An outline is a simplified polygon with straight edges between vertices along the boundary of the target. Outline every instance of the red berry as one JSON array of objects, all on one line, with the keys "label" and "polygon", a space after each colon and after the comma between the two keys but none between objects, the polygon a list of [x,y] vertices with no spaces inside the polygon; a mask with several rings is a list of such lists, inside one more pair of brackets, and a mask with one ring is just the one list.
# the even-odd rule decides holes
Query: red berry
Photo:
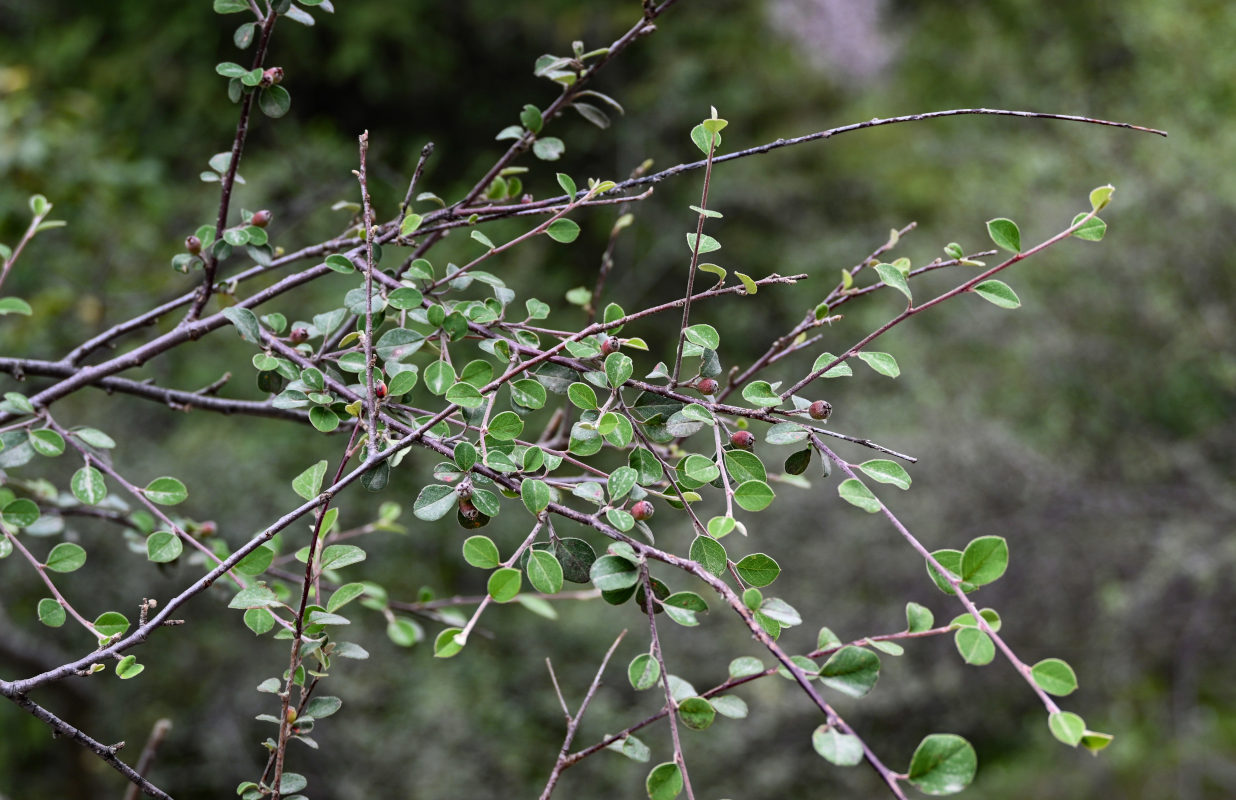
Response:
[{"label": "red berry", "polygon": [[253,213],[250,219],[250,224],[259,227],[266,227],[271,219],[271,211],[264,209]]},{"label": "red berry", "polygon": [[387,387],[385,383],[379,380],[374,382],[374,393],[377,398],[384,398],[387,393]]},{"label": "red berry", "polygon": [[268,86],[277,84],[281,82],[284,76],[284,70],[280,67],[272,67],[264,70],[261,82],[263,86]]},{"label": "red berry", "polygon": [[601,352],[603,356],[607,356],[619,350],[621,346],[621,342],[619,339],[612,337],[606,337],[601,344]]},{"label": "red berry", "polygon": [[185,240],[185,247],[188,252],[193,255],[196,255],[200,253],[202,249],[202,243],[199,237],[190,234]]},{"label": "red berry", "polygon": [[755,442],[755,436],[749,430],[738,430],[733,433],[730,438],[731,444],[736,448],[746,450],[751,449]]},{"label": "red berry", "polygon": [[711,396],[717,391],[718,383],[714,378],[702,378],[696,382],[695,387],[701,394]]},{"label": "red berry", "polygon": [[303,327],[296,327],[290,333],[289,338],[292,343],[297,344],[307,341],[309,337],[309,333],[307,329]]},{"label": "red berry", "polygon": [[813,419],[820,420],[827,420],[831,414],[832,410],[831,404],[823,400],[819,400],[812,402],[808,409],[808,413]]},{"label": "red berry", "polygon": [[646,500],[642,500],[637,502],[631,507],[630,512],[633,518],[637,520],[645,520],[651,517],[654,513],[654,508],[651,502]]}]

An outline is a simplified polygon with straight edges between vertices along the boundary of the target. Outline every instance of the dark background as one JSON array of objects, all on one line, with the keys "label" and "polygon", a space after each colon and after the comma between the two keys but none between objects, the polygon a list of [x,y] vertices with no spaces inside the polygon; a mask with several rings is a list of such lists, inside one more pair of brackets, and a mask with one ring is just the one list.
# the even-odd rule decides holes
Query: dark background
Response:
[{"label": "dark background", "polygon": [[[695,318],[721,328],[727,365],[747,362],[899,226],[919,224],[896,251],[921,265],[954,240],[972,251],[986,247],[985,219],[1011,216],[1031,244],[1065,227],[1098,184],[1117,186],[1103,243],[1066,242],[1007,273],[1024,305],[1011,313],[963,296],[884,337],[904,372],[895,382],[857,366],[854,379],[826,383],[837,428],[920,456],[911,493],[881,494],[929,547],[960,547],[979,534],[1008,537],[1012,566],[979,600],[1003,613],[1007,639],[1025,661],[1060,656],[1076,666],[1082,688],[1062,704],[1117,739],[1099,759],[1055,743],[1033,693],[1004,663],[965,667],[947,637],[912,643],[868,698],[836,706],[897,769],[927,732],[965,734],[980,752],[973,797],[1227,798],[1236,794],[1236,707],[1231,683],[1234,580],[1232,244],[1236,10],[1222,2],[771,2],[682,2],[597,80],[628,112],[602,132],[572,114],[547,131],[566,140],[568,155],[523,177],[537,197],[557,193],[552,173],[621,178],[647,157],[659,168],[698,157],[686,134],[714,105],[727,120],[726,151],[870,118],[955,107],[1001,107],[1088,115],[1166,128],[1171,138],[1058,122],[966,117],[861,132],[728,165],[716,172],[711,205],[724,211],[718,264],[754,275],[810,273],[800,286],[701,306]],[[44,192],[70,226],[39,236],[6,282],[5,292],[29,299],[37,315],[0,321],[0,351],[56,359],[77,341],[191,285],[167,266],[185,235],[214,217],[217,189],[196,179],[211,154],[228,148],[236,114],[212,65],[249,59],[230,44],[239,16],[216,17],[205,0],[174,6],[0,0],[0,240],[14,245],[27,221],[27,196]],[[554,89],[531,74],[537,54],[608,44],[636,18],[637,2],[342,0],[312,28],[280,22],[270,60],[286,69],[293,110],[277,123],[259,118],[242,163],[238,205],[273,210],[272,236],[289,250],[338,233],[348,220],[330,204],[355,198],[356,134],[369,129],[375,201],[391,217],[424,142],[438,145],[421,188],[457,199],[502,150],[492,137],[528,102],[548,106]],[[562,603],[554,624],[513,606],[486,612],[483,637],[452,662],[389,644],[379,614],[356,614],[352,634],[374,657],[337,665],[328,690],[346,705],[314,731],[323,751],[291,750],[290,768],[308,773],[314,797],[535,797],[561,744],[562,722],[542,661],[551,656],[567,697],[577,703],[604,649],[623,626],[631,628],[579,737],[584,745],[653,711],[657,698],[628,690],[621,669],[647,642],[636,608]],[[284,643],[253,639],[219,590],[185,609],[189,625],[141,647],[142,677],[61,683],[35,696],[105,742],[125,739],[130,762],[157,717],[176,722],[151,777],[178,797],[221,797],[260,772],[271,700],[251,687],[285,668]],[[174,473],[192,490],[184,510],[236,545],[290,507],[289,479],[338,445],[279,422],[186,414],[85,391],[55,407],[62,422],[101,426],[119,441],[116,466],[135,480]],[[804,490],[786,486],[731,555],[767,550],[786,568],[775,589],[808,619],[782,642],[805,651],[822,623],[847,639],[902,629],[907,599],[927,604],[945,621],[961,610],[927,582],[920,561],[888,525],[835,500],[835,477]],[[741,690],[752,716],[687,735],[686,755],[698,796],[766,797],[880,791],[871,770],[833,768],[810,751],[809,734],[820,721],[790,684],[773,677]],[[659,186],[621,240],[608,296],[630,310],[680,294],[698,172]],[[0,708],[0,794],[11,798],[120,796],[118,776],[8,703]],[[483,575],[462,563],[456,526],[429,527],[405,514],[408,533],[369,536],[365,575],[407,600],[423,585],[444,594],[483,591]],[[58,583],[90,614],[173,593],[196,574],[190,565],[160,569],[124,549],[116,529],[74,523],[92,562]],[[41,629],[32,610],[45,589],[16,557],[0,563],[0,671],[20,678],[83,653],[81,631]],[[532,244],[503,259],[500,272],[514,288],[557,305],[568,287],[590,284],[616,212],[599,209],[579,216],[585,234],[570,248]],[[150,364],[139,376],[193,389],[233,370],[228,396],[255,398],[244,344],[225,331]],[[672,630],[669,668],[702,689],[722,680],[731,657],[758,652],[726,614],[716,613],[698,630]],[[562,797],[638,796],[645,769],[604,753],[565,774]],[[880,295],[848,306],[822,346],[838,353],[901,308]],[[428,463],[398,471],[384,494],[344,496],[344,520],[366,522],[382,499],[411,505]],[[332,278],[274,304],[291,317],[325,306],[347,284]],[[658,518],[659,543],[685,552],[690,532]],[[629,331],[657,343],[675,333],[668,317]],[[491,529],[505,551],[519,540],[513,512]],[[671,757],[664,726],[645,732],[655,762]],[[807,356],[768,373],[789,380],[810,365]],[[943,271],[916,292],[954,285],[958,273]],[[434,262],[466,252],[466,241],[446,242]],[[66,455],[51,470],[62,483],[75,466]],[[761,448],[770,466],[790,451]]]}]

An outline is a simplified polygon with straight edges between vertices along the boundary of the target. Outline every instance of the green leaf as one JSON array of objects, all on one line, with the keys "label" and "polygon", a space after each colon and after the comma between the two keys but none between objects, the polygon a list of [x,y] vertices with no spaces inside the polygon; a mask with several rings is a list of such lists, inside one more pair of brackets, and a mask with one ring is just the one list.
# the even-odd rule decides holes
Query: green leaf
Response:
[{"label": "green leaf", "polygon": [[522,482],[520,490],[523,503],[530,513],[536,515],[545,510],[550,502],[551,495],[549,487],[545,482],[538,479],[525,478]]},{"label": "green leaf", "polygon": [[317,496],[327,469],[327,461],[323,459],[306,469],[292,481],[292,487],[296,494],[306,500],[310,500]]},{"label": "green leaf", "polygon": [[0,515],[6,525],[15,528],[22,528],[33,524],[38,521],[41,515],[37,504],[28,498],[20,498],[11,501],[4,505]]},{"label": "green leaf", "polygon": [[977,757],[972,746],[962,737],[951,734],[932,734],[923,739],[913,754],[908,771],[908,781],[926,795],[945,795],[960,792],[972,781],[977,769]]},{"label": "green leaf", "polygon": [[763,553],[754,553],[743,558],[735,565],[739,576],[750,585],[756,587],[762,587],[770,584],[780,575],[780,567],[774,559]]},{"label": "green leaf", "polygon": [[556,173],[556,180],[562,188],[564,192],[569,198],[573,198],[577,192],[577,188],[573,179],[565,173]]},{"label": "green leaf", "polygon": [[[767,473],[763,464],[755,454],[747,451],[737,450],[729,450],[724,452],[724,460],[728,474],[732,481],[736,483],[741,483],[752,480],[767,481]],[[722,533],[719,537],[714,533],[717,539],[726,534]],[[732,529],[733,519],[730,523]]]},{"label": "green leaf", "polygon": [[52,548],[44,565],[47,570],[59,573],[66,573],[75,571],[83,566],[87,557],[86,551],[80,546],[74,543],[62,542]]},{"label": "green leaf", "polygon": [[519,593],[522,583],[522,576],[519,570],[511,567],[505,567],[495,570],[490,576],[487,583],[487,593],[497,602],[502,603],[509,602]]},{"label": "green leaf", "polygon": [[831,656],[819,672],[821,682],[827,686],[852,697],[861,697],[867,694],[875,685],[879,677],[880,661],[877,655],[866,649],[854,646],[845,646]]},{"label": "green leaf", "polygon": [[713,538],[701,534],[696,536],[690,548],[690,558],[697,562],[713,575],[720,576],[725,574],[728,564],[727,554],[723,546]]},{"label": "green leaf", "polygon": [[[1092,217],[1071,234],[1073,237],[1087,241],[1101,241],[1106,233],[1107,225],[1103,220],[1097,217]],[[1076,216],[1069,227],[1077,226],[1087,215],[1083,213]]]},{"label": "green leaf", "polygon": [[188,493],[183,483],[174,477],[164,476],[153,480],[143,490],[143,494],[154,503],[161,505],[176,505],[187,499]]},{"label": "green leaf", "polygon": [[550,223],[546,229],[545,233],[553,240],[560,243],[570,243],[575,241],[578,237],[580,233],[580,226],[572,220],[565,218],[560,218]]},{"label": "green leaf", "polygon": [[491,419],[488,428],[488,435],[492,438],[499,441],[511,441],[515,439],[522,433],[524,426],[522,419],[512,411],[503,411]]},{"label": "green leaf", "polygon": [[1098,212],[1107,206],[1110,202],[1115,187],[1109,184],[1095,188],[1090,192],[1089,198],[1093,211]]},{"label": "green leaf", "polygon": [[719,278],[718,286],[723,283],[725,278],[728,274],[726,270],[718,265],[710,263],[697,264],[697,270],[711,274],[716,274]]},{"label": "green leaf", "polygon": [[989,664],[995,657],[995,646],[993,641],[987,633],[975,627],[963,627],[955,633],[955,646],[967,664],[979,666]]},{"label": "green leaf", "polygon": [[[336,272],[343,274],[347,274],[355,272],[355,266],[349,258],[340,254],[333,254],[326,257],[324,262],[327,267]],[[329,335],[325,332],[324,335]]]},{"label": "green leaf", "polygon": [[684,331],[685,338],[690,342],[706,349],[715,350],[718,348],[720,343],[719,334],[713,326],[706,324],[698,324],[687,327]]},{"label": "green leaf", "polygon": [[123,614],[113,611],[108,611],[99,615],[92,624],[96,631],[105,638],[118,636],[127,631],[130,625],[129,621]]},{"label": "green leaf", "polygon": [[619,388],[630,378],[633,372],[633,360],[628,356],[619,352],[615,352],[608,355],[605,360],[605,372],[611,388]]},{"label": "green leaf", "polygon": [[273,548],[269,545],[263,544],[252,551],[236,564],[235,569],[243,574],[252,576],[259,575],[267,569],[273,560],[275,554]]},{"label": "green leaf", "polygon": [[1096,754],[1107,747],[1114,739],[1113,735],[1101,732],[1086,730],[1081,741],[1082,746],[1093,754]]},{"label": "green leaf", "polygon": [[1021,243],[1020,232],[1017,225],[1013,221],[1006,218],[995,218],[986,223],[988,233],[994,243],[999,247],[1013,253],[1021,253]]},{"label": "green leaf", "polygon": [[337,544],[328,546],[322,551],[320,562],[322,570],[336,570],[365,560],[367,556],[363,549],[354,545],[341,545]]},{"label": "green leaf", "polygon": [[31,446],[37,453],[46,457],[55,457],[61,455],[65,448],[65,443],[60,434],[53,430],[46,429],[28,431],[28,439]]},{"label": "green leaf", "polygon": [[[418,623],[408,618],[396,616],[388,622],[386,629],[387,636],[396,646],[405,647],[411,647],[424,638],[424,631]],[[435,657],[449,657],[438,652],[435,645]],[[450,630],[459,631],[458,627]],[[439,641],[443,638],[440,634]]]},{"label": "green leaf", "polygon": [[327,611],[332,613],[335,612],[353,600],[365,594],[366,590],[365,584],[358,582],[352,582],[341,586],[332,593],[327,604]]},{"label": "green leaf", "polygon": [[911,479],[906,470],[894,461],[882,459],[875,459],[860,464],[859,468],[867,475],[878,482],[891,484],[902,490],[908,489],[911,483]]},{"label": "green leaf", "polygon": [[[847,363],[841,362],[829,369],[820,376],[824,378],[834,378],[852,376],[853,373],[851,368]],[[817,372],[837,359],[833,354],[826,352],[818,356],[812,367],[812,373]]]},{"label": "green leaf", "polygon": [[157,531],[147,537],[146,544],[147,555],[149,560],[156,563],[165,563],[173,561],[182,553],[183,545],[180,539],[175,533],[168,531]]},{"label": "green leaf", "polygon": [[422,224],[423,218],[420,214],[410,213],[402,221],[400,227],[400,237],[406,237],[411,236]]},{"label": "green leaf", "polygon": [[602,591],[614,591],[634,587],[639,578],[638,568],[627,559],[613,555],[606,555],[597,559],[592,565],[589,572],[590,579],[595,586]]},{"label": "green leaf", "polygon": [[1021,301],[1013,289],[1000,280],[992,279],[980,283],[973,287],[973,292],[984,299],[999,307],[1007,309],[1014,309],[1020,307]]},{"label": "green leaf", "polygon": [[690,137],[692,141],[701,151],[705,156],[709,155],[713,147],[719,148],[721,143],[721,134],[718,132],[710,132],[702,123],[694,127],[690,133]]},{"label": "green leaf", "polygon": [[485,397],[471,384],[461,381],[450,386],[445,393],[445,399],[449,402],[464,408],[478,408],[486,403]]},{"label": "green leaf", "polygon": [[866,486],[858,479],[851,478],[842,482],[838,487],[838,494],[845,501],[869,513],[876,513],[881,510],[882,504]]},{"label": "green leaf", "polygon": [[458,497],[453,487],[440,484],[431,484],[424,487],[420,492],[414,504],[413,513],[419,519],[427,521],[434,521],[442,518],[455,508],[458,502]]},{"label": "green leaf", "polygon": [[842,733],[834,729],[829,724],[819,725],[812,735],[812,746],[818,754],[833,764],[840,766],[853,766],[861,763],[864,757],[864,753],[861,740],[854,735]]},{"label": "green leaf", "polygon": [[858,352],[857,357],[866,363],[876,372],[891,378],[897,378],[900,373],[899,367],[894,357],[888,353],[878,352]]},{"label": "green leaf", "polygon": [[1031,669],[1031,676],[1036,684],[1045,692],[1057,696],[1066,696],[1076,690],[1078,685],[1077,678],[1071,666],[1061,659],[1049,658],[1036,663]]},{"label": "green leaf", "polygon": [[649,653],[644,653],[636,656],[630,663],[628,667],[628,678],[633,688],[640,691],[649,689],[656,685],[660,677],[660,667],[656,659]]},{"label": "green leaf", "polygon": [[283,605],[273,591],[264,585],[260,584],[256,586],[251,586],[241,590],[235,595],[229,603],[229,608],[240,609],[275,607]]},{"label": "green leaf", "polygon": [[258,100],[259,106],[263,113],[270,118],[279,118],[285,115],[290,108],[291,100],[289,92],[283,86],[273,85],[261,89]]},{"label": "green leaf", "polygon": [[752,381],[743,388],[742,395],[746,401],[757,407],[774,407],[781,404],[782,398],[774,391],[769,383],[765,381]]},{"label": "green leaf", "polygon": [[758,286],[752,278],[744,273],[736,271],[735,273],[742,283],[747,295],[755,295],[758,291]]},{"label": "green leaf", "polygon": [[546,389],[540,382],[533,379],[521,379],[510,384],[511,398],[517,405],[532,409],[538,409],[544,406],[547,398]]},{"label": "green leaf", "polygon": [[698,696],[689,698],[679,703],[678,708],[679,717],[686,726],[693,730],[706,730],[715,720],[716,712],[712,705],[707,699]]},{"label": "green leaf", "polygon": [[1007,568],[1009,556],[1007,541],[1003,537],[993,536],[985,536],[974,539],[967,546],[962,556],[960,578],[977,586],[990,583],[1002,576]]},{"label": "green leaf", "polygon": [[607,484],[611,502],[619,500],[625,496],[635,487],[639,475],[634,468],[627,466],[622,466],[613,470],[608,479]]},{"label": "green leaf", "polygon": [[697,235],[694,233],[687,233],[686,237],[688,245],[692,252],[701,255],[719,250],[722,247],[718,240],[711,236],[705,234],[698,236],[698,250],[696,249]]},{"label": "green leaf", "polygon": [[249,11],[251,6],[244,0],[214,0],[213,5],[213,9],[215,13],[222,14],[235,13]]},{"label": "green leaf", "polygon": [[565,145],[560,138],[552,137],[543,137],[534,142],[533,147],[534,155],[539,159],[546,161],[557,161],[565,151]]},{"label": "green leaf", "polygon": [[[962,556],[962,551],[950,549],[942,549],[930,553],[944,568],[955,576],[960,576]],[[941,591],[947,594],[953,594],[953,589],[949,582],[935,568],[931,563],[927,562],[928,573]],[[962,581],[961,587],[964,593],[974,592],[978,587],[972,583]]]},{"label": "green leaf", "polygon": [[111,449],[115,447],[116,443],[111,437],[99,430],[92,428],[79,428],[70,432],[88,446],[98,449]]},{"label": "green leaf", "polygon": [[771,487],[762,480],[750,480],[742,483],[734,489],[734,501],[745,510],[752,512],[758,512],[768,507],[772,502],[775,496]]},{"label": "green leaf", "polygon": [[220,313],[234,325],[243,340],[255,344],[261,344],[260,324],[255,314],[247,308],[236,306],[232,306],[225,309]]},{"label": "green leaf", "polygon": [[554,594],[562,590],[564,578],[563,568],[551,552],[543,550],[531,550],[525,568],[529,581],[536,590],[545,594]]},{"label": "green leaf", "polygon": [[145,669],[144,665],[138,664],[134,655],[127,655],[118,662],[115,668],[115,673],[120,679],[125,680],[135,677]]},{"label": "green leaf", "polygon": [[567,396],[571,403],[582,410],[596,410],[598,407],[596,393],[589,385],[579,382],[574,382],[568,387]]},{"label": "green leaf", "polygon": [[63,625],[66,620],[66,612],[63,606],[54,598],[41,598],[37,605],[37,617],[39,622],[49,627],[59,627]]},{"label": "green leaf", "polygon": [[75,472],[71,479],[70,485],[72,492],[77,499],[88,505],[94,505],[102,501],[107,496],[107,490],[102,473],[94,467],[84,466]]},{"label": "green leaf", "polygon": [[875,267],[877,273],[884,284],[893,288],[900,292],[906,297],[908,302],[912,302],[912,294],[905,276],[901,271],[891,264],[877,264]]},{"label": "green leaf", "polygon": [[1073,712],[1054,712],[1049,715],[1049,728],[1054,737],[1065,744],[1075,747],[1080,743],[1085,732],[1085,724],[1083,718]]},{"label": "green leaf", "polygon": [[33,312],[32,307],[25,300],[15,297],[0,298],[0,315],[14,314],[18,314],[30,316]]},{"label": "green leaf", "polygon": [[914,633],[922,632],[931,629],[934,624],[934,615],[930,610],[919,604],[912,602],[908,602],[906,606],[907,628],[907,632]]},{"label": "green leaf", "polygon": [[654,767],[649,773],[646,779],[646,789],[650,800],[672,800],[682,791],[684,783],[679,767],[674,762],[664,762]]},{"label": "green leaf", "polygon": [[564,579],[576,583],[587,583],[590,579],[589,572],[596,559],[596,555],[591,546],[584,540],[570,537],[560,539],[555,543],[554,552],[556,557],[564,571]]},{"label": "green leaf", "polygon": [[534,134],[539,133],[542,128],[543,120],[540,110],[535,105],[527,104],[522,109],[520,115],[520,121],[522,125]]}]

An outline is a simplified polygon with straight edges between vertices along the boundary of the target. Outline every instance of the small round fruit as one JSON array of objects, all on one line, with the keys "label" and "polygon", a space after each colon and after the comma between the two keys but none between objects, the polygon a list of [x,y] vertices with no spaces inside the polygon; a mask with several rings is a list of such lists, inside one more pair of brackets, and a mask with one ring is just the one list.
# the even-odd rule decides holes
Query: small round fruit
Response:
[{"label": "small round fruit", "polygon": [[255,226],[264,228],[268,225],[271,219],[271,211],[263,209],[253,213],[250,219],[250,224]]},{"label": "small round fruit", "polygon": [[718,388],[718,382],[712,378],[702,378],[696,382],[695,387],[700,393],[709,396],[714,395]]},{"label": "small round fruit", "polygon": [[601,344],[601,352],[604,357],[620,350],[621,346],[621,341],[614,337],[606,337]]},{"label": "small round fruit", "polygon": [[731,444],[736,448],[746,450],[750,450],[753,446],[755,442],[755,436],[749,430],[737,430],[730,437]]},{"label": "small round fruit", "polygon": [[271,67],[263,71],[261,82],[263,86],[268,86],[277,84],[281,82],[284,76],[284,70],[280,67]]},{"label": "small round fruit", "polygon": [[200,253],[202,249],[202,243],[199,237],[195,235],[191,235],[185,238],[185,247],[188,252],[193,255],[196,255]]},{"label": "small round fruit", "polygon": [[309,337],[309,331],[303,327],[295,327],[290,333],[289,338],[292,343],[297,344],[307,341]]},{"label": "small round fruit", "polygon": [[831,404],[823,400],[819,400],[812,402],[808,409],[808,413],[813,419],[820,420],[827,420],[831,414],[832,410]]},{"label": "small round fruit", "polygon": [[379,380],[374,382],[374,393],[376,397],[380,399],[385,397],[387,393],[387,387],[384,381]]},{"label": "small round fruit", "polygon": [[640,521],[648,519],[653,515],[655,510],[651,502],[647,500],[642,500],[637,502],[631,507],[630,512],[633,518]]},{"label": "small round fruit", "polygon": [[462,527],[470,530],[482,527],[489,523],[490,517],[482,513],[469,499],[461,497],[458,504],[457,520]]}]

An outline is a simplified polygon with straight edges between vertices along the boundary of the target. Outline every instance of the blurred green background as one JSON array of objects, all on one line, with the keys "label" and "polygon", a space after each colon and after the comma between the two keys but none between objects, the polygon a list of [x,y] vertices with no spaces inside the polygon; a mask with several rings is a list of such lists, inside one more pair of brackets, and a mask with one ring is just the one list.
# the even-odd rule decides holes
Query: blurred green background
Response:
[{"label": "blurred green background", "polygon": [[[836,704],[890,765],[902,769],[923,734],[950,730],[974,741],[981,764],[970,797],[1228,798],[1236,795],[1236,696],[1232,637],[1236,591],[1233,267],[1236,129],[1236,9],[1223,2],[898,2],[683,0],[596,82],[627,108],[605,132],[572,114],[552,126],[568,150],[558,165],[531,161],[525,184],[537,197],[556,193],[553,172],[621,179],[647,157],[659,168],[698,157],[686,134],[713,104],[728,121],[726,151],[870,118],[957,107],[1000,107],[1087,115],[1167,128],[1170,139],[1070,123],[967,117],[865,131],[720,167],[710,203],[727,216],[710,230],[725,244],[717,263],[755,275],[810,273],[804,284],[701,306],[694,317],[721,328],[726,365],[746,363],[898,227],[918,222],[895,252],[923,265],[954,240],[972,251],[986,248],[985,219],[1011,216],[1031,244],[1065,227],[1096,185],[1116,185],[1104,243],[1065,242],[1006,274],[1024,303],[1012,313],[964,296],[885,336],[904,373],[894,382],[866,370],[826,385],[835,427],[920,456],[910,494],[884,497],[929,547],[960,547],[979,534],[1009,538],[1011,570],[980,598],[1005,616],[1004,635],[1025,661],[1060,656],[1076,666],[1082,689],[1063,704],[1117,739],[1099,759],[1056,744],[1032,691],[1003,663],[965,667],[947,637],[910,644],[866,700]],[[170,7],[63,0],[0,0],[0,240],[14,245],[27,221],[27,196],[44,192],[69,227],[39,236],[8,279],[4,292],[29,299],[37,314],[0,323],[1,353],[56,359],[76,342],[192,285],[167,265],[183,237],[214,217],[217,188],[197,180],[210,155],[229,147],[235,116],[214,63],[249,60],[230,43],[240,16],[217,17],[206,0]],[[455,200],[502,150],[493,138],[528,102],[548,106],[554,88],[531,74],[535,56],[607,44],[638,17],[637,2],[343,0],[312,29],[281,21],[270,61],[285,67],[293,111],[280,121],[258,120],[242,163],[238,205],[273,210],[275,243],[291,249],[337,234],[349,219],[330,204],[355,198],[356,134],[369,129],[375,201],[391,217],[424,142],[438,145],[420,188]],[[351,633],[374,657],[337,665],[327,692],[344,697],[344,710],[315,729],[322,752],[290,752],[315,797],[496,798],[539,794],[564,730],[543,663],[550,656],[568,698],[577,703],[604,649],[622,627],[631,628],[578,739],[583,746],[652,712],[657,698],[629,691],[620,668],[647,644],[636,608],[562,603],[555,623],[513,607],[491,609],[465,655],[445,663],[389,643],[380,614],[361,615]],[[35,697],[102,740],[126,740],[130,762],[157,717],[175,720],[151,778],[180,798],[222,797],[260,772],[270,699],[251,688],[285,666],[284,643],[252,639],[220,588],[185,609],[188,627],[162,633],[141,649],[141,679],[62,682]],[[288,480],[339,446],[280,422],[181,413],[87,390],[55,406],[61,422],[100,426],[121,442],[115,464],[136,482],[173,473],[191,486],[185,514],[213,521],[234,546],[292,504]],[[928,583],[919,559],[887,525],[835,500],[835,478],[784,488],[730,555],[766,550],[786,568],[775,589],[808,619],[782,642],[807,651],[821,623],[848,639],[904,628],[903,603],[914,599],[948,620],[960,610]],[[819,720],[791,685],[774,677],[741,689],[752,716],[687,735],[686,754],[698,797],[880,796],[871,770],[833,768],[812,752],[808,736]],[[699,173],[659,185],[620,240],[607,296],[629,310],[680,295]],[[11,798],[120,796],[119,776],[8,703],[0,705],[0,795]],[[483,575],[462,563],[456,525],[428,526],[405,515],[408,533],[368,536],[366,576],[408,601],[425,585],[442,594],[483,592]],[[124,550],[118,529],[73,522],[92,562],[62,585],[88,612],[132,607],[140,596],[167,597],[197,574],[188,564],[161,569]],[[40,628],[32,610],[44,591],[29,569],[12,557],[0,563],[0,671],[20,678],[83,653],[79,632]],[[570,248],[531,244],[494,267],[515,289],[558,305],[567,288],[590,284],[617,211],[582,214],[584,236]],[[133,374],[192,389],[233,371],[225,396],[256,398],[244,344],[225,330]],[[724,612],[666,643],[670,669],[702,689],[723,680],[729,659],[758,651]],[[645,769],[606,752],[565,773],[560,797],[640,796]],[[901,308],[892,296],[850,303],[821,346],[838,353]],[[365,523],[384,499],[409,504],[428,475],[429,462],[398,471],[382,495],[345,495],[344,520]],[[271,306],[306,319],[348,285],[333,277]],[[658,517],[659,543],[686,552],[689,530]],[[521,537],[514,511],[491,528],[505,551]],[[663,318],[629,332],[663,344],[677,323]],[[791,380],[811,363],[808,356],[780,364],[765,377]],[[671,754],[661,726],[646,733],[656,763]],[[943,270],[916,291],[952,286],[959,274]],[[51,473],[62,482],[76,465],[65,455]],[[435,263],[467,249],[448,239]],[[563,310],[550,319],[576,325],[583,315]],[[761,448],[770,465],[790,452]]]}]

